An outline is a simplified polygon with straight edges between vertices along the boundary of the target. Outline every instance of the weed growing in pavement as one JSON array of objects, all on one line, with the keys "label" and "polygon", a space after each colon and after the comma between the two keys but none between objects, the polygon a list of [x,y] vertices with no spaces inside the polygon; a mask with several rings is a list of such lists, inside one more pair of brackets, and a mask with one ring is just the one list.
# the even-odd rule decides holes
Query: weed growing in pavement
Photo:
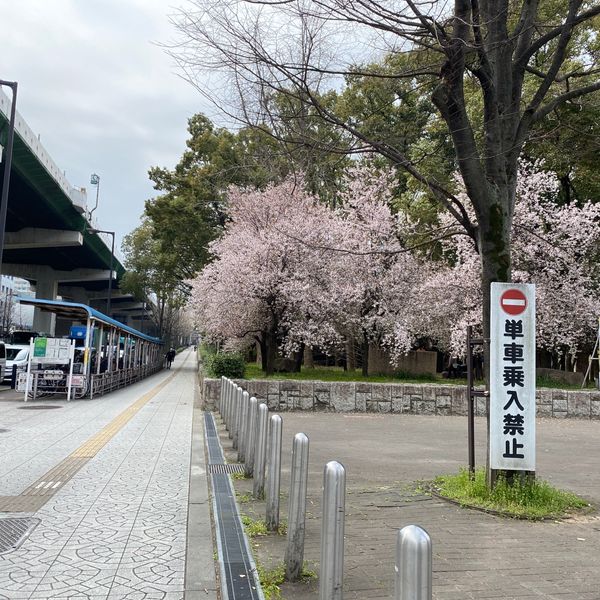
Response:
[{"label": "weed growing in pavement", "polygon": [[250,517],[246,515],[242,515],[241,518],[243,524],[246,532],[249,537],[252,538],[259,536],[267,535],[268,531],[265,522],[259,519],[255,520]]},{"label": "weed growing in pavement", "polygon": [[279,525],[277,529],[277,533],[282,536],[288,535],[287,534],[287,529],[288,527],[287,520],[283,519],[281,519]]},{"label": "weed growing in pavement", "polygon": [[267,569],[262,565],[257,563],[257,569],[262,590],[266,600],[273,600],[281,598],[281,586],[285,580],[285,569],[283,563],[271,569]]},{"label": "weed growing in pavement", "polygon": [[[285,575],[285,567],[283,563],[271,569],[267,569],[257,561],[257,571],[259,576],[259,580],[266,600],[275,600],[281,598],[281,585],[286,582]],[[317,578],[317,573],[313,570],[308,568],[305,562],[299,578],[300,582],[306,583]]]},{"label": "weed growing in pavement", "polygon": [[309,568],[307,562],[304,562],[302,570],[300,576],[300,580],[307,583],[311,580],[317,579],[317,574],[315,570]]},{"label": "weed growing in pavement", "polygon": [[499,477],[495,486],[491,489],[487,486],[485,469],[477,469],[472,480],[467,469],[462,469],[458,474],[440,476],[434,480],[434,489],[442,496],[458,502],[462,505],[476,507],[496,511],[509,516],[535,520],[564,517],[570,513],[590,506],[586,501],[572,493],[555,488],[545,481],[526,477],[516,477],[509,483],[503,476]]},{"label": "weed growing in pavement", "polygon": [[251,478],[244,472],[235,472],[231,474],[231,477],[235,480],[243,480]]},{"label": "weed growing in pavement", "polygon": [[238,493],[236,494],[238,502],[241,503],[247,503],[251,501],[252,499],[252,494],[248,492],[243,494]]}]

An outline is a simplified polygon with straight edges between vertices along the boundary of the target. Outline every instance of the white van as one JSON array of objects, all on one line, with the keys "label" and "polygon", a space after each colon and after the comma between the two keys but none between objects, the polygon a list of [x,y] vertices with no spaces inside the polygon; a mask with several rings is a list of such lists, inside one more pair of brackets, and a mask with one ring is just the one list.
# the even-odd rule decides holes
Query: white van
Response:
[{"label": "white van", "polygon": [[[18,368],[26,368],[27,366],[29,355],[29,345],[6,345],[4,352],[5,359],[0,361],[2,368],[2,372],[4,375],[4,380],[11,380],[12,376],[12,367],[16,364]],[[1,348],[0,353],[2,353]]]}]

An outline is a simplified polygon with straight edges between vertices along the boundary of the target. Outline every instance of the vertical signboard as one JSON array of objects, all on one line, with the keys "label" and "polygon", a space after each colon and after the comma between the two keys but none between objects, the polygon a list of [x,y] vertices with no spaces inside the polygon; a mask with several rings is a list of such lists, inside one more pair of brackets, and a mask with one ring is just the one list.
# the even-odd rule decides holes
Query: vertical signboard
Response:
[{"label": "vertical signboard", "polygon": [[531,284],[491,283],[490,374],[490,468],[498,470],[514,470],[535,471],[535,423],[536,411],[535,386],[535,286]]}]

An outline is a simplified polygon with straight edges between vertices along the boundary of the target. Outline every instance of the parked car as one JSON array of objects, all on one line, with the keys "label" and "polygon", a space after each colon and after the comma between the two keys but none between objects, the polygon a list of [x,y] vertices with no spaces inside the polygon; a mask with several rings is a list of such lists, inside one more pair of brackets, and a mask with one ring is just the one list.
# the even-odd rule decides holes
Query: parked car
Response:
[{"label": "parked car", "polygon": [[[2,365],[4,380],[10,380],[12,376],[12,367],[16,364],[18,368],[25,367],[27,366],[29,355],[29,345],[5,345],[5,358],[3,362],[0,358],[0,365]],[[2,352],[0,348],[0,355]]]}]

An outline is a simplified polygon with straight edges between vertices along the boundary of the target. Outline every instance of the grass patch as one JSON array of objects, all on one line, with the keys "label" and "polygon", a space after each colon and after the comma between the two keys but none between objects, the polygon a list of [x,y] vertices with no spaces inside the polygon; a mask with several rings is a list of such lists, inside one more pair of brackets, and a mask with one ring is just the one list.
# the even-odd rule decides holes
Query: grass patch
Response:
[{"label": "grass patch", "polygon": [[[581,385],[577,384],[573,384],[565,382],[560,382],[545,376],[541,376],[536,378],[536,386],[539,387],[556,389],[581,390]],[[585,387],[582,389],[597,389],[594,380],[587,382]]]},{"label": "grass patch", "polygon": [[[429,375],[414,375],[402,372],[398,372],[393,375],[370,375],[365,378],[359,370],[351,371],[344,371],[342,367],[330,367],[302,368],[300,373],[276,373],[268,377],[264,373],[259,365],[255,363],[246,363],[244,379],[305,380],[313,380],[329,382],[360,382],[383,383],[433,383],[451,385],[467,385],[466,378],[445,379],[439,373],[435,376]],[[558,382],[542,375],[536,379],[536,387],[541,388],[564,389],[580,390],[579,385]],[[585,389],[595,389],[595,382],[588,382]],[[483,386],[484,382],[476,379],[475,386]]]},{"label": "grass patch", "polygon": [[236,493],[238,503],[247,503],[251,501],[252,499],[252,494],[250,493],[246,493],[240,494],[242,493]]},{"label": "grass patch", "polygon": [[251,478],[245,472],[237,472],[231,473],[231,477],[235,480],[243,480]]},{"label": "grass patch", "polygon": [[352,382],[352,381],[382,383],[433,383],[440,382],[461,384],[465,384],[467,380],[445,380],[440,377],[428,375],[422,375],[418,376],[402,373],[398,373],[394,375],[372,375],[365,377],[358,371],[345,371],[340,367],[330,367],[302,368],[301,372],[297,373],[275,373],[274,375],[267,377],[258,364],[252,363],[246,363],[245,376],[246,379],[274,379],[297,380],[308,380],[329,381]]},{"label": "grass patch", "polygon": [[268,534],[268,531],[265,522],[259,519],[255,520],[250,517],[246,515],[242,515],[241,518],[243,524],[246,532],[249,537],[252,538],[259,536],[263,536]]},{"label": "grass patch", "polygon": [[572,493],[554,488],[547,482],[537,479],[518,478],[511,484],[501,477],[492,491],[487,487],[485,469],[477,469],[473,481],[469,476],[468,469],[462,469],[458,474],[440,476],[434,480],[434,488],[440,495],[455,501],[464,506],[471,506],[499,512],[509,516],[537,520],[549,518],[559,518],[590,506],[587,502]]},{"label": "grass patch", "polygon": [[[261,586],[266,600],[275,600],[281,598],[281,585],[286,582],[285,575],[285,565],[282,563],[271,569],[267,569],[257,561],[257,569]],[[307,563],[304,563],[298,582],[306,583],[317,578],[317,573],[313,570],[308,568]]]},{"label": "grass patch", "polygon": [[273,600],[281,598],[281,586],[285,581],[285,568],[283,564],[281,564],[271,569],[267,569],[257,562],[257,569],[262,590],[266,600]]},{"label": "grass patch", "polygon": [[282,519],[281,521],[280,519],[279,525],[277,529],[277,534],[282,536],[286,536],[288,527],[287,521],[286,519]]}]

